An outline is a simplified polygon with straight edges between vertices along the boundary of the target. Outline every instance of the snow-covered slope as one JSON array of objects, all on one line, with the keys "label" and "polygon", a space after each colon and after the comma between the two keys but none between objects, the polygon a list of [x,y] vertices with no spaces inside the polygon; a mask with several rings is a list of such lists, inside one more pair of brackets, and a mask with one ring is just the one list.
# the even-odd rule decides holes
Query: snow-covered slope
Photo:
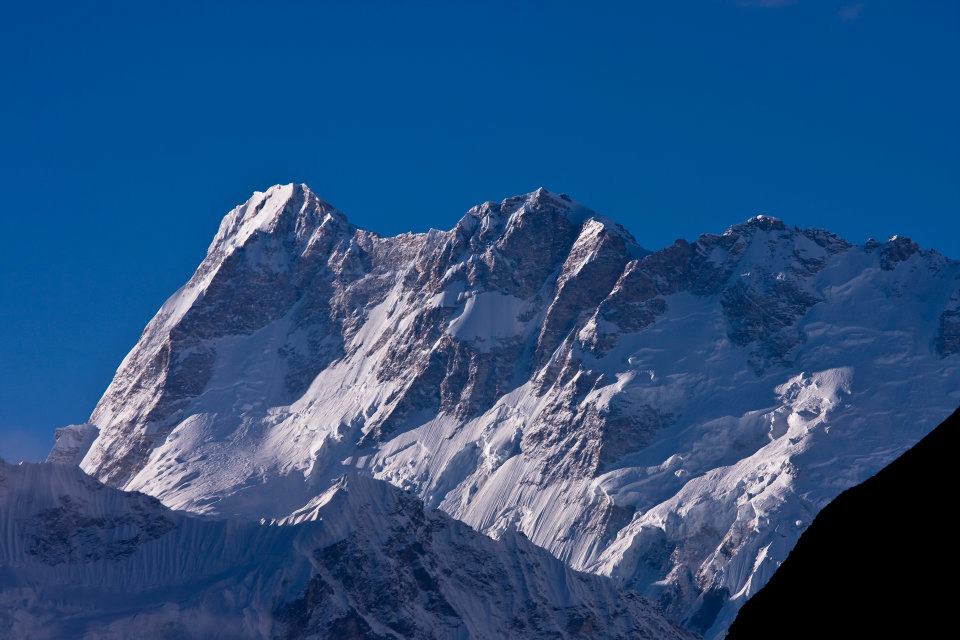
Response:
[{"label": "snow-covered slope", "polygon": [[281,524],[209,520],[170,511],[153,498],[106,487],[73,466],[50,464],[0,464],[0,638],[165,638],[386,638],[649,638],[680,639],[688,636],[667,622],[637,595],[620,592],[612,580],[573,571],[516,533],[494,541],[437,511],[425,512],[419,500],[383,482],[348,472],[323,494]]},{"label": "snow-covered slope", "polygon": [[922,437],[960,403],[960,265],[903,238],[855,246],[825,231],[796,229],[766,216],[650,254],[617,224],[546,190],[472,208],[451,231],[383,237],[356,228],[302,184],[272,187],[228,214],[195,276],[162,307],[124,362],[90,419],[100,430],[81,467],[112,485],[155,495],[169,506],[202,513],[282,518],[328,489],[344,463],[416,493],[426,502],[493,536],[516,529],[573,567],[609,575],[655,599],[677,620],[710,637],[721,635],[741,603],[770,577],[817,511],[841,491],[865,479]]},{"label": "snow-covered slope", "polygon": [[[786,560],[766,585],[745,604],[730,627],[726,640],[766,640],[773,638],[939,638],[954,624],[955,591],[942,585],[960,571],[960,558],[950,509],[945,507],[956,502],[956,461],[960,448],[960,409],[904,454],[865,482],[846,491],[824,508],[807,528]],[[796,615],[799,608],[810,615]]]}]

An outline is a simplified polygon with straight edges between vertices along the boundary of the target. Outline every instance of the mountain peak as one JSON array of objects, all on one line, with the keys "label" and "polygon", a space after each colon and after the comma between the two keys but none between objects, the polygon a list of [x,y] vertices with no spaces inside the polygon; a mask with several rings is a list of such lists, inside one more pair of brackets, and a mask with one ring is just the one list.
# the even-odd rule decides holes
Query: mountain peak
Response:
[{"label": "mountain peak", "polygon": [[322,228],[346,230],[351,226],[346,216],[331,204],[319,198],[305,183],[277,184],[262,192],[257,191],[243,204],[235,208],[224,217],[210,250],[221,249],[228,253],[234,248],[243,245],[256,234],[285,235],[291,234],[302,239],[308,239]]},{"label": "mountain peak", "polygon": [[785,227],[784,223],[779,218],[763,214],[759,214],[746,221],[746,225],[756,226],[767,229],[784,229]]},{"label": "mountain peak", "polygon": [[[454,228],[469,235],[476,233],[487,242],[527,226],[539,226],[538,233],[548,233],[560,231],[559,227],[579,226],[595,215],[591,210],[576,202],[568,194],[554,194],[542,186],[533,191],[506,198],[497,203],[493,201],[488,201],[470,208]],[[547,223],[550,220],[563,222],[559,225]]]},{"label": "mountain peak", "polygon": [[728,228],[723,235],[735,235],[746,232],[758,230],[765,231],[781,231],[786,229],[784,222],[778,218],[763,214],[758,214],[739,224],[736,224]]},{"label": "mountain peak", "polygon": [[590,209],[576,202],[568,194],[555,194],[542,186],[531,192],[505,199],[500,206],[506,209],[513,209],[515,213],[522,215],[527,211],[534,211],[551,210],[564,212],[571,221],[581,223],[594,215]]},{"label": "mountain peak", "polygon": [[897,264],[906,260],[912,256],[921,252],[919,245],[911,239],[907,237],[898,235],[894,235],[880,248],[881,265],[884,270],[892,270]]},{"label": "mountain peak", "polygon": [[[148,326],[89,420],[101,430],[81,465],[103,481],[156,496],[172,507],[210,514],[329,524],[393,494],[364,481],[386,480],[488,534],[517,530],[579,569],[609,573],[657,600],[669,590],[671,615],[718,638],[743,599],[766,581],[817,507],[874,471],[948,412],[960,375],[957,297],[960,263],[923,263],[907,239],[887,243],[882,259],[823,230],[800,229],[763,214],[730,228],[727,235],[707,234],[644,256],[624,231],[567,197],[542,189],[472,208],[453,231],[385,237],[359,232],[304,185],[279,185],[256,195],[227,216],[217,248]],[[357,471],[342,481],[341,461]],[[739,508],[756,503],[762,514]],[[919,405],[922,417],[906,419]]]}]

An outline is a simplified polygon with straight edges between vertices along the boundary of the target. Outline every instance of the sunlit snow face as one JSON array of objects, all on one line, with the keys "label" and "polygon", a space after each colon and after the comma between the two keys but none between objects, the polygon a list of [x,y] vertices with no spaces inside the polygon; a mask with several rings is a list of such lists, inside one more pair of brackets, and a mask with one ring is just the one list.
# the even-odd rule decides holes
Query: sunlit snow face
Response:
[{"label": "sunlit snow face", "polygon": [[[163,308],[124,363],[92,419],[101,433],[83,462],[84,468],[123,486],[156,495],[169,505],[198,512],[283,519],[323,495],[345,465],[413,492],[426,502],[493,536],[517,530],[576,568],[612,575],[656,599],[663,583],[688,591],[669,605],[670,614],[682,621],[709,590],[726,590],[728,597],[702,631],[719,635],[742,600],[761,586],[810,519],[832,496],[870,474],[950,412],[960,380],[948,322],[957,308],[957,264],[897,241],[858,248],[827,232],[795,229],[765,217],[648,255],[615,224],[544,191],[475,209],[452,231],[383,238],[355,229],[304,190],[282,205],[282,189],[230,214],[199,272]],[[683,575],[697,576],[695,586],[682,586]]]}]

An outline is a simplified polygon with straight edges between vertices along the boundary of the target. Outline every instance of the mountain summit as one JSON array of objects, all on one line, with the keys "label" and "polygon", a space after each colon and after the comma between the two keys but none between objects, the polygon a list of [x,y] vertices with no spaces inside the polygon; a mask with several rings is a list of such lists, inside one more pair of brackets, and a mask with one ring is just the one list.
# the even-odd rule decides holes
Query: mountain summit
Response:
[{"label": "mountain summit", "polygon": [[654,600],[676,621],[710,638],[721,637],[741,603],[765,583],[818,511],[843,490],[866,479],[916,442],[960,403],[960,265],[903,237],[856,246],[826,231],[794,228],[768,215],[650,253],[621,226],[545,189],[470,209],[451,230],[385,237],[355,227],[303,185],[274,186],[227,214],[203,262],[191,279],[164,304],[125,360],[89,420],[99,433],[80,463],[84,470],[112,486],[154,495],[167,506],[203,514],[283,520],[330,489],[348,466],[351,472],[388,481],[493,538],[520,532],[574,568],[610,576]]}]

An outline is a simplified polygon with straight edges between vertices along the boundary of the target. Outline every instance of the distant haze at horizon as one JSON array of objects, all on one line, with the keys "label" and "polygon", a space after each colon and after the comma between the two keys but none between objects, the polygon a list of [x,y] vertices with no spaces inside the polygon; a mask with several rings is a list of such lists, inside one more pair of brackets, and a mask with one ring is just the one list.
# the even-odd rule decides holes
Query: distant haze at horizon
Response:
[{"label": "distant haze at horizon", "polygon": [[358,226],[385,234],[451,227],[469,206],[547,187],[618,221],[649,250],[725,228],[762,212],[790,224],[828,229],[855,243],[899,234],[960,259],[960,91],[955,80],[960,50],[960,6],[952,2],[894,6],[876,1],[771,3],[716,0],[651,6],[603,2],[589,11],[572,3],[468,6],[435,3],[260,7],[252,3],[172,3],[160,13],[119,3],[93,9],[57,2],[7,8],[0,32],[0,75],[7,90],[0,104],[4,252],[0,252],[0,457],[42,459],[58,426],[85,420],[119,364],[161,303],[190,277],[227,210],[275,183],[304,182]]}]

